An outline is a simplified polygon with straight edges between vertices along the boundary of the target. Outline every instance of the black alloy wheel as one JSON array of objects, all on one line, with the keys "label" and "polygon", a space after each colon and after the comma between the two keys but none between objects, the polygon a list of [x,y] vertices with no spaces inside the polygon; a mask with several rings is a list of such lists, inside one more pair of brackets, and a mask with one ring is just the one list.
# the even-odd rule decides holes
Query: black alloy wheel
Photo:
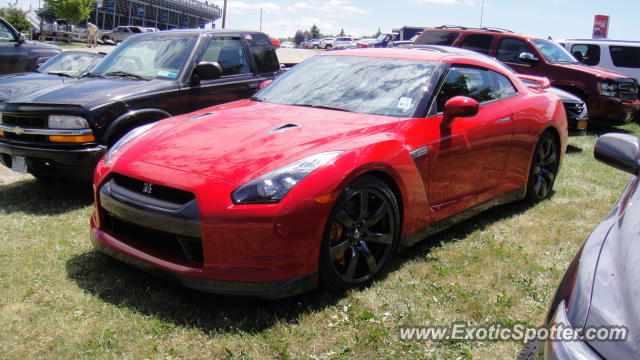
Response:
[{"label": "black alloy wheel", "polygon": [[547,131],[542,134],[537,144],[534,152],[528,181],[526,199],[532,202],[537,202],[547,198],[551,195],[558,168],[560,156],[558,143],[554,136],[551,132]]},{"label": "black alloy wheel", "polygon": [[324,287],[336,291],[340,291],[369,284],[378,275],[384,271],[397,246],[401,226],[397,201],[394,194],[386,183],[375,177],[369,176],[363,176],[349,185],[337,200],[326,226],[320,256],[320,278]]}]

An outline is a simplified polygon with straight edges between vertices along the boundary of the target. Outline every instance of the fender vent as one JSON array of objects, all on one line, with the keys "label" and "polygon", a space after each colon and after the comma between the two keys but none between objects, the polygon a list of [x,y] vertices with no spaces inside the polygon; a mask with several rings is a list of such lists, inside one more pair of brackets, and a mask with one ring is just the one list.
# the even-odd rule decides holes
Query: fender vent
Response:
[{"label": "fender vent", "polygon": [[278,127],[269,131],[266,132],[266,134],[273,134],[282,132],[293,129],[301,127],[300,125],[296,124],[289,123]]}]

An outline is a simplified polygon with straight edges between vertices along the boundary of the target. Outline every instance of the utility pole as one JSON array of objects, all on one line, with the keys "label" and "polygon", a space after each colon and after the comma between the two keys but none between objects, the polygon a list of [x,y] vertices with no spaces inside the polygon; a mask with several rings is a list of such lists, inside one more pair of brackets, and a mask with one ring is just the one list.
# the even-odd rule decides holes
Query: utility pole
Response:
[{"label": "utility pole", "polygon": [[[483,20],[483,16],[484,10],[485,0],[482,1],[481,13],[480,24],[480,28],[482,28]],[[226,0],[225,1],[226,3]]]},{"label": "utility pole", "polygon": [[227,0],[224,0],[223,9],[222,27],[222,29],[225,29],[226,21],[227,4]]},{"label": "utility pole", "polygon": [[261,33],[262,31],[262,8],[260,8],[260,25],[259,27]]}]

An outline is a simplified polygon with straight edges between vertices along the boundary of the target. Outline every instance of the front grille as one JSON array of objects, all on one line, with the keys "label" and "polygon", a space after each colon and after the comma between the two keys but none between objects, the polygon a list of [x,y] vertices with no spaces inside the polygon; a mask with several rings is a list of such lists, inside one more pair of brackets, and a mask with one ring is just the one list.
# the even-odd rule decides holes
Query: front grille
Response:
[{"label": "front grille", "polygon": [[623,101],[632,102],[637,100],[638,98],[638,85],[634,83],[632,84],[620,84],[619,87],[620,95],[620,99]]},{"label": "front grille", "polygon": [[8,132],[4,132],[4,138],[8,140],[16,142],[35,143],[43,143],[48,142],[48,137],[44,135],[39,135],[23,134],[19,135],[14,133]]},{"label": "front grille", "polygon": [[39,128],[41,129],[48,128],[48,116],[40,114],[33,114],[11,113],[2,113],[2,124],[10,126],[18,126],[24,128]]},{"label": "front grille", "polygon": [[583,103],[571,102],[564,102],[567,118],[575,118],[579,117],[582,113],[584,109],[584,105]]},{"label": "front grille", "polygon": [[173,204],[177,207],[181,206],[195,199],[194,194],[190,192],[155,184],[153,184],[151,188],[147,187],[148,192],[144,192],[145,188],[145,182],[140,180],[122,175],[117,173],[113,175],[113,181],[116,185],[126,189],[135,193],[141,195]]},{"label": "front grille", "polygon": [[134,248],[158,258],[174,263],[177,263],[192,267],[201,267],[203,264],[203,251],[201,238],[189,237],[181,236],[148,228],[125,221],[117,217],[103,209],[104,227],[106,231],[116,236],[118,240]]}]

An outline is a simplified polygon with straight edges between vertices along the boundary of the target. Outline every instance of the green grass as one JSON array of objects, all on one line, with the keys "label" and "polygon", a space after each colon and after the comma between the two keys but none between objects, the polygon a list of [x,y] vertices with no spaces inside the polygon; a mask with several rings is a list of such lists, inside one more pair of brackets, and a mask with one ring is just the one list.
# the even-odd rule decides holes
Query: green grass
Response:
[{"label": "green grass", "polygon": [[[28,176],[14,176],[6,169],[0,169],[0,322],[0,353],[7,359],[40,358],[154,358],[298,359],[441,358],[472,359],[513,358],[522,345],[515,343],[448,342],[408,343],[398,341],[396,328],[401,325],[446,325],[457,321],[541,324],[560,277],[577,250],[593,228],[610,209],[630,176],[594,160],[592,156],[595,134],[570,138],[570,148],[558,178],[553,198],[531,207],[520,202],[495,208],[406,250],[396,257],[391,273],[368,288],[338,296],[320,291],[276,302],[224,298],[188,290],[148,275],[92,251],[88,238],[88,220],[92,210],[90,188],[73,184],[45,185]],[[640,126],[628,125],[617,129],[640,135]]]}]

